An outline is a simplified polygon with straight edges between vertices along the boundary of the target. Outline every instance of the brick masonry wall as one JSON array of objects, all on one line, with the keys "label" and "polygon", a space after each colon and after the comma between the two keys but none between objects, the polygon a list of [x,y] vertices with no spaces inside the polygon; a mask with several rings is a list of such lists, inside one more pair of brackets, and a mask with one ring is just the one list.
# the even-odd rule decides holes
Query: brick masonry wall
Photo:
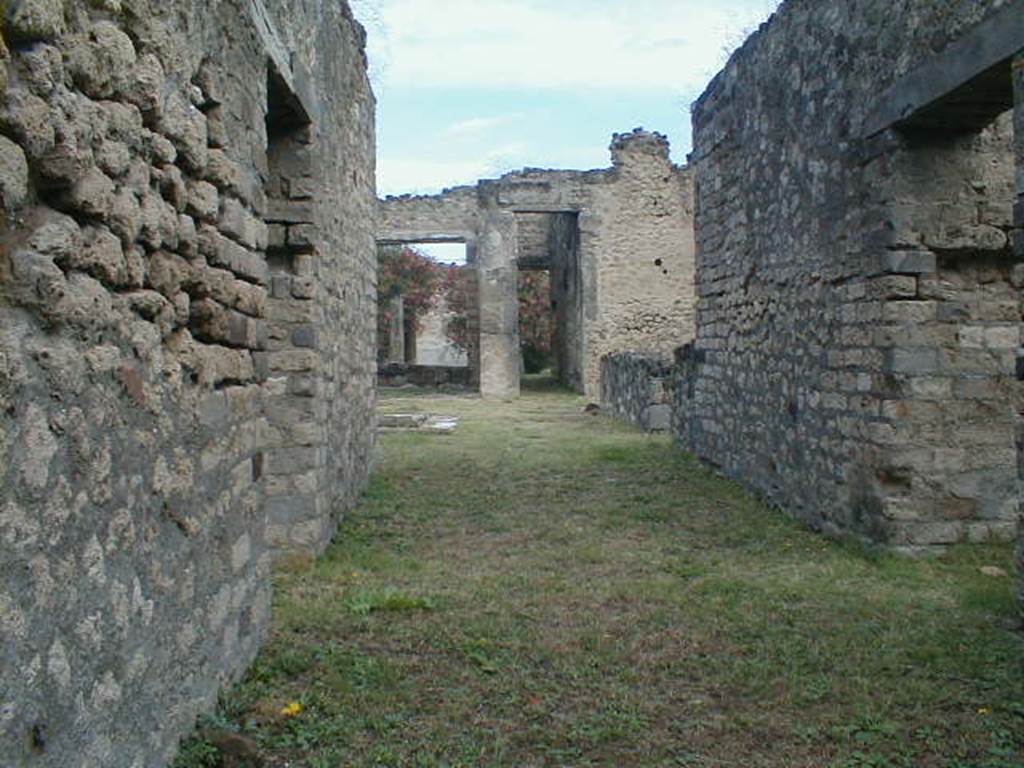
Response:
[{"label": "brick masonry wall", "polygon": [[[220,686],[243,672],[262,641],[270,609],[269,560],[313,515],[323,518],[303,542],[319,548],[337,515],[364,481],[372,444],[374,259],[373,102],[365,76],[362,33],[342,3],[195,2],[12,0],[5,5],[0,76],[0,443],[0,766],[139,766],[164,765],[199,712],[212,706]],[[277,291],[270,258],[273,191],[267,148],[268,60],[276,61],[313,124],[305,136],[309,173],[294,174],[287,198],[307,200],[302,262],[291,265],[287,300]],[[284,435],[274,411],[288,402],[306,402],[322,430]],[[315,507],[293,507],[277,520],[266,503],[289,483],[306,481]],[[316,306],[286,340],[273,306],[299,297]],[[295,377],[274,353],[295,356]],[[284,452],[300,442],[316,456]]]},{"label": "brick masonry wall", "polygon": [[890,131],[870,140],[858,138],[879,93],[905,73],[1007,3],[995,1],[949,5],[912,0],[870,2],[858,5],[790,0],[730,61],[695,106],[693,116],[698,252],[698,335],[681,360],[685,375],[678,391],[677,430],[683,446],[826,532],[850,532],[905,548],[1012,536],[1016,523],[1011,417],[1021,396],[1013,375],[1020,320],[1019,279],[1008,256],[1012,178],[1009,122],[1003,118],[978,135],[914,137]]}]

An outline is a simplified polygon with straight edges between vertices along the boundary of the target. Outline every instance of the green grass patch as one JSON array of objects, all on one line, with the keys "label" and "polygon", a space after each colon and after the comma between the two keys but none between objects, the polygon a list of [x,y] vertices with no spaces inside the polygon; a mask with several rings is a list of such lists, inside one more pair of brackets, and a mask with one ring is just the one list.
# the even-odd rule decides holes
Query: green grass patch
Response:
[{"label": "green grass patch", "polygon": [[[603,416],[584,414],[584,401],[539,377],[524,382],[524,398],[508,403],[407,391],[381,393],[381,409],[444,412],[461,418],[454,435],[383,434],[384,460],[359,507],[347,514],[334,545],[315,563],[284,568],[277,574],[272,637],[245,679],[225,696],[216,721],[256,744],[267,766],[776,766],[816,768],[1021,768],[1024,764],[1024,651],[1011,578],[982,574],[984,565],[1014,572],[1009,546],[954,547],[942,556],[914,559],[818,536],[675,449],[667,438],[647,436]],[[213,758],[201,735],[185,745],[176,768],[205,768]],[[280,714],[292,702],[302,707],[294,716]]]}]

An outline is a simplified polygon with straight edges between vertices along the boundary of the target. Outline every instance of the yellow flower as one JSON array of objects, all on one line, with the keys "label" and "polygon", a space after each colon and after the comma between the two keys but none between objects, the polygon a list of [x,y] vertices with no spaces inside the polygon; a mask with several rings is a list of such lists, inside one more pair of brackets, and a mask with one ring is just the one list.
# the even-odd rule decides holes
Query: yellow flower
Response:
[{"label": "yellow flower", "polygon": [[280,710],[280,715],[287,717],[291,717],[299,714],[303,709],[302,705],[298,702],[292,702]]},{"label": "yellow flower", "polygon": [[992,708],[988,707],[982,707],[977,710],[977,713],[981,715],[987,715],[992,713]]}]

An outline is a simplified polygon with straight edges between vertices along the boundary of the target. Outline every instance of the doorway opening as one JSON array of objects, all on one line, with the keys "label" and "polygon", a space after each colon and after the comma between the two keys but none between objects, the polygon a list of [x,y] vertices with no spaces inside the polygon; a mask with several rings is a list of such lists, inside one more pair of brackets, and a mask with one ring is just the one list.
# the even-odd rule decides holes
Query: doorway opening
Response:
[{"label": "doorway opening", "polygon": [[543,385],[546,378],[566,388],[583,391],[583,301],[582,278],[579,260],[579,213],[572,211],[517,211],[518,325],[523,381]]},{"label": "doorway opening", "polygon": [[378,370],[381,384],[475,387],[473,359],[477,342],[474,335],[476,326],[476,284],[474,267],[470,263],[470,246],[463,240],[427,241],[378,243]]}]

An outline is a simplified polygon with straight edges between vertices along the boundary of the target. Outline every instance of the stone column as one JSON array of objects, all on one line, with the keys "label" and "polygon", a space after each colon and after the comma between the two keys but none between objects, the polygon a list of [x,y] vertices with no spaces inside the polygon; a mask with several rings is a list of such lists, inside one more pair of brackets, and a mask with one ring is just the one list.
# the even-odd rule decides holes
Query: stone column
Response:
[{"label": "stone column", "polygon": [[469,382],[472,387],[479,390],[480,386],[480,351],[479,312],[479,268],[478,245],[476,240],[468,240],[466,244],[467,272],[467,277],[465,289],[467,293],[466,319],[467,353],[469,372]]},{"label": "stone column", "polygon": [[518,397],[520,392],[520,352],[519,347],[516,248],[516,225],[514,215],[490,205],[483,213],[483,224],[478,253],[480,376],[480,393],[483,398],[503,398]]},{"label": "stone column", "polygon": [[399,294],[390,301],[391,318],[389,328],[387,363],[406,363],[405,339],[404,298]]},{"label": "stone column", "polygon": [[[1014,208],[1013,252],[1017,260],[1024,259],[1024,54],[1020,54],[1014,61],[1012,68],[1014,91],[1014,147],[1016,163],[1016,189],[1017,195]],[[1018,547],[1017,553],[1019,586],[1019,606],[1024,613],[1024,522],[1019,522]],[[1017,433],[1018,468],[1022,482],[1018,493],[1024,503],[1024,498],[1020,493],[1024,488],[1024,414],[1018,414],[1016,429]],[[1018,378],[1024,371],[1024,347],[1018,349]]]}]

